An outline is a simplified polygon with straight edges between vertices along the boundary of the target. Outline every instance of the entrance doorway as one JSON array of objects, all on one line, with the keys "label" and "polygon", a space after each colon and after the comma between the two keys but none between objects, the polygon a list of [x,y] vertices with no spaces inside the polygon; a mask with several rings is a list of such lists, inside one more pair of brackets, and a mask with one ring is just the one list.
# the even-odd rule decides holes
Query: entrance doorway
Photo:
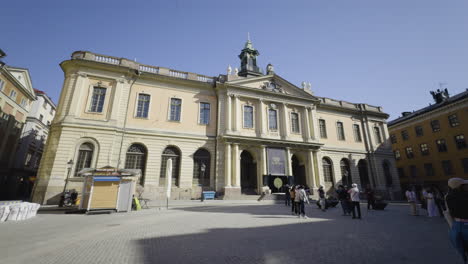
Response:
[{"label": "entrance doorway", "polygon": [[293,181],[295,185],[304,185],[305,187],[306,183],[305,166],[300,164],[300,162],[296,155],[293,155],[291,160],[292,164],[292,171],[294,179]]},{"label": "entrance doorway", "polygon": [[254,195],[257,194],[257,180],[256,165],[254,162],[252,155],[247,151],[243,151],[241,154],[241,190],[242,194]]}]

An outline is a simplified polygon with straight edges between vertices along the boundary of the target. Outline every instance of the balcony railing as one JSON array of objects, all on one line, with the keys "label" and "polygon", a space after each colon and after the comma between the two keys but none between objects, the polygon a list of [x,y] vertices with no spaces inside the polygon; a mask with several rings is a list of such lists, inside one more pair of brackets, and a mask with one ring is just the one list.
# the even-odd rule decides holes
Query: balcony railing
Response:
[{"label": "balcony railing", "polygon": [[155,67],[148,66],[144,65],[140,65],[139,68],[140,71],[152,73],[159,74],[159,68]]},{"label": "balcony railing", "polygon": [[187,79],[188,75],[186,72],[182,72],[174,70],[170,70],[170,72],[169,70],[170,76],[184,79]]},{"label": "balcony railing", "polygon": [[96,61],[101,62],[113,64],[118,65],[120,64],[120,59],[117,59],[112,57],[97,55],[96,54],[95,59]]}]

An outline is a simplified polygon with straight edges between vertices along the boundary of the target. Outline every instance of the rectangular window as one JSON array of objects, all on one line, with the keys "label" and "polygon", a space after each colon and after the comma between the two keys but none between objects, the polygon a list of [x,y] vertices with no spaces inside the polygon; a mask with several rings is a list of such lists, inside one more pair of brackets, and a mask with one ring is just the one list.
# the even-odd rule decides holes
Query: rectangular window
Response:
[{"label": "rectangular window", "polygon": [[396,160],[400,160],[401,156],[401,155],[399,150],[395,150],[394,152],[395,158]]},{"label": "rectangular window", "polygon": [[293,133],[300,133],[299,122],[299,114],[297,113],[291,113],[291,129]]},{"label": "rectangular window", "polygon": [[440,131],[440,124],[438,120],[432,120],[431,123],[431,127],[433,132],[437,132]]},{"label": "rectangular window", "polygon": [[326,124],[325,120],[321,119],[319,119],[319,123],[320,137],[323,138],[327,138]]},{"label": "rectangular window", "polygon": [[424,134],[422,126],[416,126],[415,129],[415,133],[417,137],[423,136]]},{"label": "rectangular window", "polygon": [[425,163],[424,166],[426,176],[434,176],[435,174],[435,173],[432,163]]},{"label": "rectangular window", "polygon": [[47,101],[44,101],[43,105],[42,105],[44,109],[47,109]]},{"label": "rectangular window", "polygon": [[467,146],[465,139],[463,134],[459,134],[461,135],[457,135],[453,138],[455,138],[455,142],[458,149],[465,149]]},{"label": "rectangular window", "polygon": [[43,120],[43,116],[44,115],[40,114],[39,119],[42,123]]},{"label": "rectangular window", "polygon": [[4,81],[0,79],[0,91],[3,91],[4,90],[5,82]]},{"label": "rectangular window", "polygon": [[16,94],[17,95],[16,91],[12,90],[11,89],[10,96],[9,97],[13,100],[17,99],[16,98]]},{"label": "rectangular window", "polygon": [[405,139],[405,141],[409,139],[408,131],[404,130],[402,132],[401,130],[401,135],[403,139],[404,141]]},{"label": "rectangular window", "polygon": [[90,111],[91,112],[102,113],[104,104],[106,92],[106,88],[98,87],[94,87],[93,92],[90,108],[89,112]]},{"label": "rectangular window", "polygon": [[27,101],[24,97],[21,101],[21,106],[25,107],[27,103],[26,104]]},{"label": "rectangular window", "polygon": [[397,140],[396,135],[392,134],[390,137],[392,145],[393,144],[397,143]]},{"label": "rectangular window", "polygon": [[337,122],[336,125],[337,126],[337,130],[338,140],[345,140],[345,136],[344,132],[343,123],[341,122]]},{"label": "rectangular window", "polygon": [[442,163],[442,167],[445,175],[452,175],[454,174],[452,165],[450,160],[443,160]]},{"label": "rectangular window", "polygon": [[173,121],[180,121],[181,109],[181,101],[183,100],[176,98],[171,98],[170,115],[170,120]]},{"label": "rectangular window", "polygon": [[277,122],[277,110],[273,109],[269,109],[268,111],[269,115],[269,130],[276,131],[277,131],[278,127]]},{"label": "rectangular window", "polygon": [[403,168],[397,168],[397,171],[400,178],[405,178],[406,176]]},{"label": "rectangular window", "polygon": [[148,118],[149,109],[150,101],[150,95],[146,94],[138,94],[138,98],[137,111],[136,117],[143,118]]},{"label": "rectangular window", "polygon": [[254,127],[253,122],[253,106],[249,106],[245,105],[244,108],[244,117],[243,115],[244,128],[252,128]]},{"label": "rectangular window", "polygon": [[467,174],[468,174],[468,158],[464,158],[462,159],[461,160],[461,161],[464,173]]},{"label": "rectangular window", "polygon": [[437,141],[436,139],[436,144],[439,152],[447,152],[447,147],[445,139],[438,139]]},{"label": "rectangular window", "polygon": [[208,125],[210,121],[210,103],[202,103],[204,102],[200,103],[200,124],[204,125]]},{"label": "rectangular window", "polygon": [[358,124],[354,124],[353,126],[353,130],[354,136],[356,142],[361,142],[362,140],[360,130],[360,128]]},{"label": "rectangular window", "polygon": [[411,165],[410,168],[410,177],[413,178],[417,178],[418,176],[418,171],[416,166],[415,165]]},{"label": "rectangular window", "polygon": [[413,152],[412,147],[406,147],[406,155],[408,159],[410,159],[414,157],[414,153]]},{"label": "rectangular window", "polygon": [[382,140],[380,131],[379,127],[374,127],[374,133],[376,140],[377,144],[383,143],[382,142]]},{"label": "rectangular window", "polygon": [[455,114],[450,115],[448,116],[449,122],[451,126],[451,127],[455,127],[459,125],[459,121],[457,115]]},{"label": "rectangular window", "polygon": [[421,154],[424,155],[429,155],[429,149],[427,144],[424,143],[420,145]]}]

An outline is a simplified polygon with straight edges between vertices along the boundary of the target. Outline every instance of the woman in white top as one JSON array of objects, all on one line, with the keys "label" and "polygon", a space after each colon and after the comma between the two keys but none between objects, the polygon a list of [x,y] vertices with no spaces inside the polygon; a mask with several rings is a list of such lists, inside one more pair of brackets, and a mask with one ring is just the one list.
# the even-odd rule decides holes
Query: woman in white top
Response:
[{"label": "woman in white top", "polygon": [[435,202],[435,198],[434,193],[432,189],[430,189],[429,191],[428,189],[426,196],[427,204],[427,208],[428,216],[431,217],[438,216],[437,210],[437,206]]}]

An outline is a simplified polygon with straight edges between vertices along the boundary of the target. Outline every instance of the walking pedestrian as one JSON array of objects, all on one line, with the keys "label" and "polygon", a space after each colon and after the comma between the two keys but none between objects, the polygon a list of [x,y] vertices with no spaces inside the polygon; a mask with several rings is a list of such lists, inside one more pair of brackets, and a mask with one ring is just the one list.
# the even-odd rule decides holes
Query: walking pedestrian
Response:
[{"label": "walking pedestrian", "polygon": [[425,187],[423,187],[421,193],[421,208],[427,211],[427,188]]},{"label": "walking pedestrian", "polygon": [[431,188],[429,189],[428,189],[426,197],[427,203],[427,207],[428,217],[431,217],[438,216],[437,211],[437,205],[436,207],[434,192],[432,188]]},{"label": "walking pedestrian", "polygon": [[326,206],[325,193],[323,187],[324,186],[320,186],[318,191],[319,197],[319,206],[322,211],[326,211]]},{"label": "walking pedestrian", "polygon": [[291,186],[290,190],[289,190],[291,198],[291,207],[292,215],[297,215],[298,212],[296,204],[296,189],[294,185],[292,186]]},{"label": "walking pedestrian", "polygon": [[415,187],[413,186],[412,188],[407,190],[405,194],[406,197],[409,204],[411,215],[416,216],[420,215],[419,214],[417,204],[417,200],[416,196]]},{"label": "walking pedestrian", "polygon": [[442,213],[446,210],[445,205],[444,198],[444,194],[440,189],[438,186],[433,186],[435,201],[436,205],[438,209],[439,214],[442,218],[444,215],[444,213]]},{"label": "walking pedestrian", "polygon": [[345,190],[343,185],[339,185],[337,190],[336,192],[338,196],[338,198],[341,204],[343,212],[343,216],[350,214],[349,208],[347,203],[348,203],[347,199],[348,195],[346,190]]},{"label": "walking pedestrian", "polygon": [[291,197],[289,189],[289,185],[285,185],[285,206],[290,206],[291,202]]},{"label": "walking pedestrian", "polygon": [[451,241],[453,245],[456,249],[461,255],[465,263],[467,263],[468,255],[468,184],[468,180],[464,180],[460,178],[451,178],[448,182],[448,186],[450,187],[450,191],[446,197],[446,201],[448,212],[448,218],[454,222],[450,223],[449,221],[449,226],[451,223],[451,228],[449,235]]},{"label": "walking pedestrian", "polygon": [[371,187],[370,184],[367,184],[365,192],[367,197],[367,209],[370,210],[372,206],[372,209],[374,209],[375,201],[375,197],[374,192]]},{"label": "walking pedestrian", "polygon": [[306,191],[302,185],[300,185],[298,189],[298,193],[296,193],[296,196],[299,196],[299,213],[298,218],[302,217],[306,219],[308,218],[305,213],[305,203],[307,203],[308,205],[309,202]]},{"label": "walking pedestrian", "polygon": [[[350,195],[352,207],[352,218],[354,219],[359,218],[357,219],[361,219],[361,215],[359,191],[357,184],[353,183],[352,186],[352,187],[348,192]],[[356,211],[357,209],[357,213],[358,217],[356,217]]]}]

